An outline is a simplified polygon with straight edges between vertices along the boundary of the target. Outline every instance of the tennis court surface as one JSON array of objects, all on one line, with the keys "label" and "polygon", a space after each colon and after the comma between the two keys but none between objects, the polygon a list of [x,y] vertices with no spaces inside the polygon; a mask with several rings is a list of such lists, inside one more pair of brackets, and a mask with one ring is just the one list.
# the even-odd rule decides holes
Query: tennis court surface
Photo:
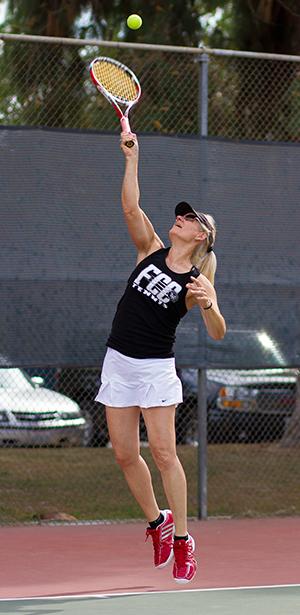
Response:
[{"label": "tennis court surface", "polygon": [[172,566],[156,571],[152,565],[152,544],[144,542],[144,524],[136,523],[103,525],[37,526],[0,528],[1,551],[0,556],[0,614],[24,613],[28,615],[111,614],[157,613],[195,615],[297,615],[300,611],[300,518],[274,518],[270,519],[212,520],[205,522],[191,521],[188,528],[196,540],[199,571],[194,581],[188,585],[178,586],[172,581]]},{"label": "tennis court surface", "polygon": [[198,615],[215,615],[219,613],[223,615],[299,615],[300,586],[284,587],[248,588],[205,590],[184,590],[180,592],[165,592],[126,596],[119,595],[70,598],[60,598],[11,601],[0,602],[0,613],[4,615],[15,613],[21,613],[33,615],[51,614],[76,615],[94,615],[98,614],[113,615],[121,612],[125,615],[132,615],[136,613],[147,615],[158,613],[177,615],[181,614]]}]

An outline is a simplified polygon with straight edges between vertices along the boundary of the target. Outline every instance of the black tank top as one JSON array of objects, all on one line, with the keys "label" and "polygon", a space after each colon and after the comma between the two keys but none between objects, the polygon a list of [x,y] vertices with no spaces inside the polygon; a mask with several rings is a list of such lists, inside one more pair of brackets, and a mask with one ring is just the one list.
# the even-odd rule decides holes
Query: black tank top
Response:
[{"label": "black tank top", "polygon": [[195,266],[187,273],[176,273],[169,269],[165,261],[167,255],[170,248],[162,248],[148,256],[139,263],[130,276],[124,293],[118,304],[107,345],[125,355],[135,358],[168,358],[174,356],[173,345],[174,347],[176,328],[180,320],[187,312],[185,301],[187,291],[186,285],[190,280],[190,275],[199,276],[199,271]]}]

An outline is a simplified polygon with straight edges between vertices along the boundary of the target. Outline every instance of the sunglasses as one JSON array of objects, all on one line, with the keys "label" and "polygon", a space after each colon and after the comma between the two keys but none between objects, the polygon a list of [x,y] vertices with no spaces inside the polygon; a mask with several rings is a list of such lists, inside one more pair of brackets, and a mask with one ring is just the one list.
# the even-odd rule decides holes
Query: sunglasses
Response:
[{"label": "sunglasses", "polygon": [[205,225],[209,230],[210,231],[212,231],[212,227],[205,215],[200,214],[196,215],[195,213],[191,212],[190,212],[180,216],[184,219],[188,221],[192,221],[196,220],[201,224]]},{"label": "sunglasses", "polygon": [[212,251],[213,239],[213,235],[212,230],[213,228],[209,222],[204,214],[203,215],[201,214],[197,215],[192,212],[187,213],[181,216],[184,220],[193,222],[192,221],[196,220],[201,224],[205,225],[209,230],[208,240],[209,244],[208,252]]},{"label": "sunglasses", "polygon": [[181,217],[186,220],[188,221],[192,221],[196,220],[200,221],[198,217],[194,214],[192,213],[188,213],[181,216]]}]

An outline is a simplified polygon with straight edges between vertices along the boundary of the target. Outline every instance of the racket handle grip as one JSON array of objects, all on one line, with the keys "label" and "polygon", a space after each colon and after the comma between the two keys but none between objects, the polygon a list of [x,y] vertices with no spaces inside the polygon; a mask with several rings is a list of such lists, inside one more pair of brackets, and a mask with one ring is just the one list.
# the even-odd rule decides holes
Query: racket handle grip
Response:
[{"label": "racket handle grip", "polygon": [[[123,132],[131,132],[131,130],[128,118],[124,116],[120,119],[121,127]],[[134,142],[133,140],[129,140],[125,142],[126,147],[131,148],[134,146]]]}]

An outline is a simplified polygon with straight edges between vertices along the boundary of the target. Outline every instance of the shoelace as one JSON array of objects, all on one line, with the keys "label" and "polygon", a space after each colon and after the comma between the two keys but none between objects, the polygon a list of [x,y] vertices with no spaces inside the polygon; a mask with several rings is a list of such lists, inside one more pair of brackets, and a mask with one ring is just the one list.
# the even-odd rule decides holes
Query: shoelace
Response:
[{"label": "shoelace", "polygon": [[192,545],[187,541],[180,541],[180,545],[176,548],[176,542],[175,540],[174,548],[174,552],[176,563],[176,564],[180,566],[184,565],[187,561],[193,558]]},{"label": "shoelace", "polygon": [[157,531],[152,529],[147,528],[146,533],[146,537],[145,542],[147,541],[149,536],[151,536],[153,541],[153,545],[155,553],[155,554],[159,554],[161,546],[160,535],[159,537],[159,532],[155,532]]}]

